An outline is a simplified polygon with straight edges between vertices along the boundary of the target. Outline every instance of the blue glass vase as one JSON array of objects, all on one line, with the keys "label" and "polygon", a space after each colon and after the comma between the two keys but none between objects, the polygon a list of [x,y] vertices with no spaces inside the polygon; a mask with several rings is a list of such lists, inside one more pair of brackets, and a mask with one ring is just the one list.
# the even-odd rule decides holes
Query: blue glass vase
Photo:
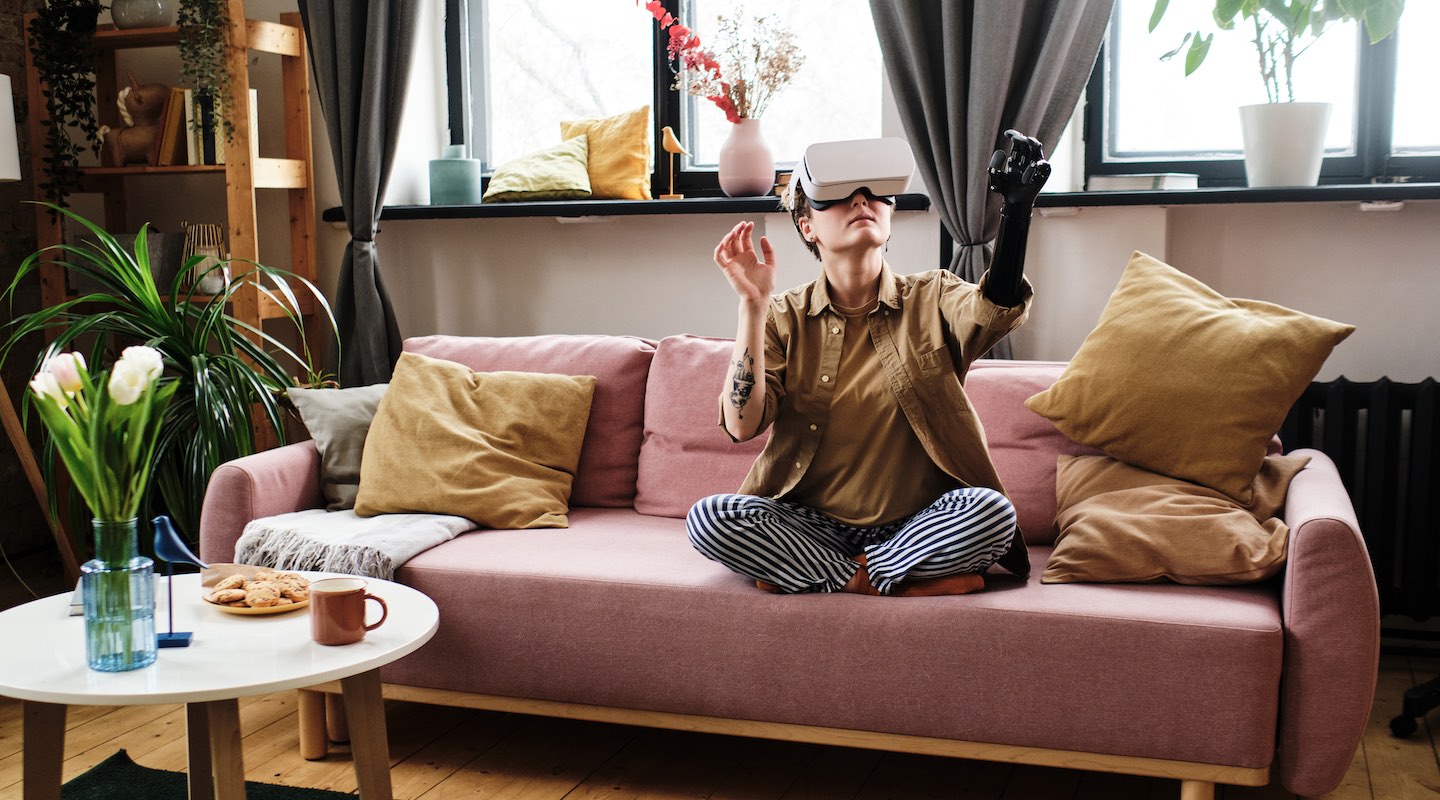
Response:
[{"label": "blue glass vase", "polygon": [[137,518],[123,521],[92,521],[92,529],[95,537],[96,557],[81,566],[87,661],[91,669],[108,672],[128,671],[148,666],[156,660],[157,646],[154,616],[153,560],[138,554]]}]

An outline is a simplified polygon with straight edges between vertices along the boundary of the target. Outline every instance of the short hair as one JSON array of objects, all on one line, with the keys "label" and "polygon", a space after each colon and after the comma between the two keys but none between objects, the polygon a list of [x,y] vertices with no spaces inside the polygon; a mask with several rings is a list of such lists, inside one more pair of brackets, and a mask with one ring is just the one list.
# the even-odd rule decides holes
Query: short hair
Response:
[{"label": "short hair", "polygon": [[812,210],[798,178],[793,174],[782,197],[781,202],[782,207],[788,210],[798,233],[806,247],[810,251],[817,261],[821,259],[818,243],[806,238],[800,229],[799,222],[802,217],[807,218],[811,217]]}]

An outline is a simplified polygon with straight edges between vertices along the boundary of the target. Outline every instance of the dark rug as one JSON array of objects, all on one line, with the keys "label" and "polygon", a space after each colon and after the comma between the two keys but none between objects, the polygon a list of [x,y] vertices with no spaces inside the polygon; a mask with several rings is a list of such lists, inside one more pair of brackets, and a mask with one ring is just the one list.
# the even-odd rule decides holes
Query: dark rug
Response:
[{"label": "dark rug", "polygon": [[[63,800],[183,800],[187,797],[187,776],[183,773],[152,769],[134,763],[122,748],[115,754],[83,774],[64,784],[61,795]],[[354,795],[334,791],[293,787],[246,781],[246,800],[354,800]]]}]

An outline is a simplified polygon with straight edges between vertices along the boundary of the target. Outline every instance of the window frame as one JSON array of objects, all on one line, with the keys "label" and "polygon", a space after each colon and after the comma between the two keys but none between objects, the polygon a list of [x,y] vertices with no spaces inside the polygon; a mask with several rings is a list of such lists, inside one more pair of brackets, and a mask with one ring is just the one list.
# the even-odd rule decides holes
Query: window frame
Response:
[{"label": "window frame", "polygon": [[[1346,185],[1395,182],[1424,182],[1440,180],[1440,156],[1391,153],[1399,37],[1403,34],[1403,17],[1401,28],[1380,43],[1369,44],[1361,30],[1356,31],[1357,62],[1356,151],[1353,155],[1326,155],[1320,174],[1320,185]],[[1162,158],[1105,162],[1108,131],[1115,115],[1110,103],[1113,80],[1111,60],[1112,42],[1118,39],[1119,19],[1112,17],[1108,34],[1100,50],[1087,85],[1084,122],[1086,186],[1091,176],[1162,172],[1185,172],[1198,174],[1200,187],[1246,187],[1243,157],[1224,159]]]}]

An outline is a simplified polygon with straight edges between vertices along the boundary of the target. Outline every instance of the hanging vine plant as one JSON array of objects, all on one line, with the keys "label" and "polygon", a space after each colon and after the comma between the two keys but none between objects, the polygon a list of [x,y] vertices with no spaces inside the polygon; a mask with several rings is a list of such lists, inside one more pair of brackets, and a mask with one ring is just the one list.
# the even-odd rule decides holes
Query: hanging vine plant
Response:
[{"label": "hanging vine plant", "polygon": [[[231,140],[234,131],[230,106],[231,94],[229,73],[226,62],[226,34],[229,24],[227,0],[181,0],[178,18],[181,79],[194,87],[197,102],[207,97],[221,125],[227,141]],[[197,116],[194,123],[198,132],[201,119]]]},{"label": "hanging vine plant", "polygon": [[65,205],[65,196],[82,188],[79,157],[87,148],[99,155],[100,141],[94,105],[95,82],[92,43],[101,4],[98,0],[50,0],[36,14],[29,27],[30,48],[36,71],[43,84],[42,92],[46,103],[44,175],[40,185],[44,195],[58,205]]}]

